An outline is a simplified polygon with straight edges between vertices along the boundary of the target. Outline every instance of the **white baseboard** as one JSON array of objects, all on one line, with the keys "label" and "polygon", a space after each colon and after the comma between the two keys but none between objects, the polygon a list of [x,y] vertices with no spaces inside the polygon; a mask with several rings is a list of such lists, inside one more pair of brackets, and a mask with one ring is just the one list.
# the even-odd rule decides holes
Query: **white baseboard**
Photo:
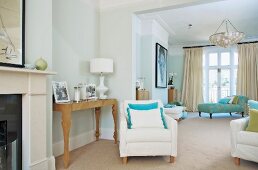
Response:
[{"label": "white baseboard", "polygon": [[114,140],[113,136],[114,132],[114,129],[112,128],[101,128],[100,133],[100,139]]},{"label": "white baseboard", "polygon": [[[28,169],[32,170],[47,169],[48,169],[48,160],[46,157],[45,159],[36,161],[32,163],[31,164]],[[25,169],[27,169],[26,167]]]},{"label": "white baseboard", "polygon": [[56,170],[55,163],[55,158],[56,157],[52,156],[48,158],[48,170]]},{"label": "white baseboard", "polygon": [[[70,151],[95,141],[95,131],[91,131],[89,132],[83,133],[77,136],[71,137],[70,138],[70,143],[69,147]],[[64,150],[64,144],[63,140],[53,144],[53,155],[56,157],[63,154]]]},{"label": "white baseboard", "polygon": [[[70,137],[70,148],[69,146],[70,151],[83,146],[90,143],[95,141],[96,140],[95,135],[95,130],[88,132],[80,134],[80,135],[72,137]],[[114,140],[113,137],[114,129],[112,128],[101,128],[100,131],[100,139]],[[56,157],[62,155],[63,153],[64,144],[63,140],[53,144],[53,155]],[[119,131],[116,133],[118,133]],[[119,137],[118,138],[119,140]]]}]

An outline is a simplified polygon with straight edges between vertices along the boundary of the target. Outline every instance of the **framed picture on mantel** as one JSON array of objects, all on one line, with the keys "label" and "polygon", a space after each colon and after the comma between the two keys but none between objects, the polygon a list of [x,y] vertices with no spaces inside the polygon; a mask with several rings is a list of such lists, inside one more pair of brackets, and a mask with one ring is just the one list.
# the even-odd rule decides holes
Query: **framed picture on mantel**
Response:
[{"label": "framed picture on mantel", "polygon": [[156,59],[155,76],[155,87],[158,88],[166,88],[167,86],[167,49],[162,46],[158,43],[156,43]]},{"label": "framed picture on mantel", "polygon": [[0,0],[0,66],[21,67],[23,67],[25,62],[25,0]]}]

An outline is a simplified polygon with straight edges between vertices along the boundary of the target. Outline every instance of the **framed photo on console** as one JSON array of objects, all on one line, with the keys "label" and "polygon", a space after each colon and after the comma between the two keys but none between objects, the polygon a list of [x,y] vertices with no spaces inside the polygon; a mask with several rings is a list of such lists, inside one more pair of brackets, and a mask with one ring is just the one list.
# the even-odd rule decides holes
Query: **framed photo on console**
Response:
[{"label": "framed photo on console", "polygon": [[58,82],[54,81],[52,82],[53,90],[54,94],[55,102],[58,103],[70,102],[69,94],[68,91],[67,84],[64,80],[64,82]]},{"label": "framed photo on console", "polygon": [[156,59],[155,76],[155,87],[158,88],[166,88],[167,86],[167,49],[162,46],[158,43],[156,43]]},{"label": "framed photo on console", "polygon": [[25,62],[25,0],[0,0],[0,66],[19,67],[23,67]]},{"label": "framed photo on console", "polygon": [[94,84],[88,84],[86,88],[87,99],[91,100],[92,99],[96,99],[97,98],[96,95],[96,85]]}]

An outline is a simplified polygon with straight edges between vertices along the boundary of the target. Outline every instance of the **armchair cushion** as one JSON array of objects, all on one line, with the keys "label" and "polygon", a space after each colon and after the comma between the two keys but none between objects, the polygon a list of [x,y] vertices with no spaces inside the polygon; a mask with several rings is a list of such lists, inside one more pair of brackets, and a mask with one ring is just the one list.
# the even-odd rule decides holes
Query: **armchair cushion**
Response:
[{"label": "armchair cushion", "polygon": [[248,127],[247,126],[246,131],[254,132],[258,132],[258,110],[252,109],[250,109],[249,112],[249,117],[250,115]]},{"label": "armchair cushion", "polygon": [[138,128],[167,128],[165,127],[164,127],[163,122],[161,109],[142,110],[141,110],[127,109],[128,113],[128,120],[126,121],[130,121],[132,122],[127,123],[131,125],[131,126],[127,128],[131,129]]},{"label": "armchair cushion", "polygon": [[237,136],[237,140],[239,144],[241,144],[253,146],[258,147],[258,133],[245,131],[240,131]]},{"label": "armchair cushion", "polygon": [[167,129],[162,128],[138,128],[136,129],[129,129],[127,132],[126,140],[128,143],[143,142],[166,142],[171,141],[171,131]]}]

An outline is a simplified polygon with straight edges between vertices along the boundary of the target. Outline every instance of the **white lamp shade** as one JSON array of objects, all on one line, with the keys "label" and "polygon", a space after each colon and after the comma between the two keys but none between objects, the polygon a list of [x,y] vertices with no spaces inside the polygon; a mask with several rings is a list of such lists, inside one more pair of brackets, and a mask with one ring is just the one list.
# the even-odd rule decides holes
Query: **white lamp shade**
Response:
[{"label": "white lamp shade", "polygon": [[108,58],[93,58],[95,59],[91,59],[90,64],[90,72],[93,73],[113,73],[113,60]]}]

